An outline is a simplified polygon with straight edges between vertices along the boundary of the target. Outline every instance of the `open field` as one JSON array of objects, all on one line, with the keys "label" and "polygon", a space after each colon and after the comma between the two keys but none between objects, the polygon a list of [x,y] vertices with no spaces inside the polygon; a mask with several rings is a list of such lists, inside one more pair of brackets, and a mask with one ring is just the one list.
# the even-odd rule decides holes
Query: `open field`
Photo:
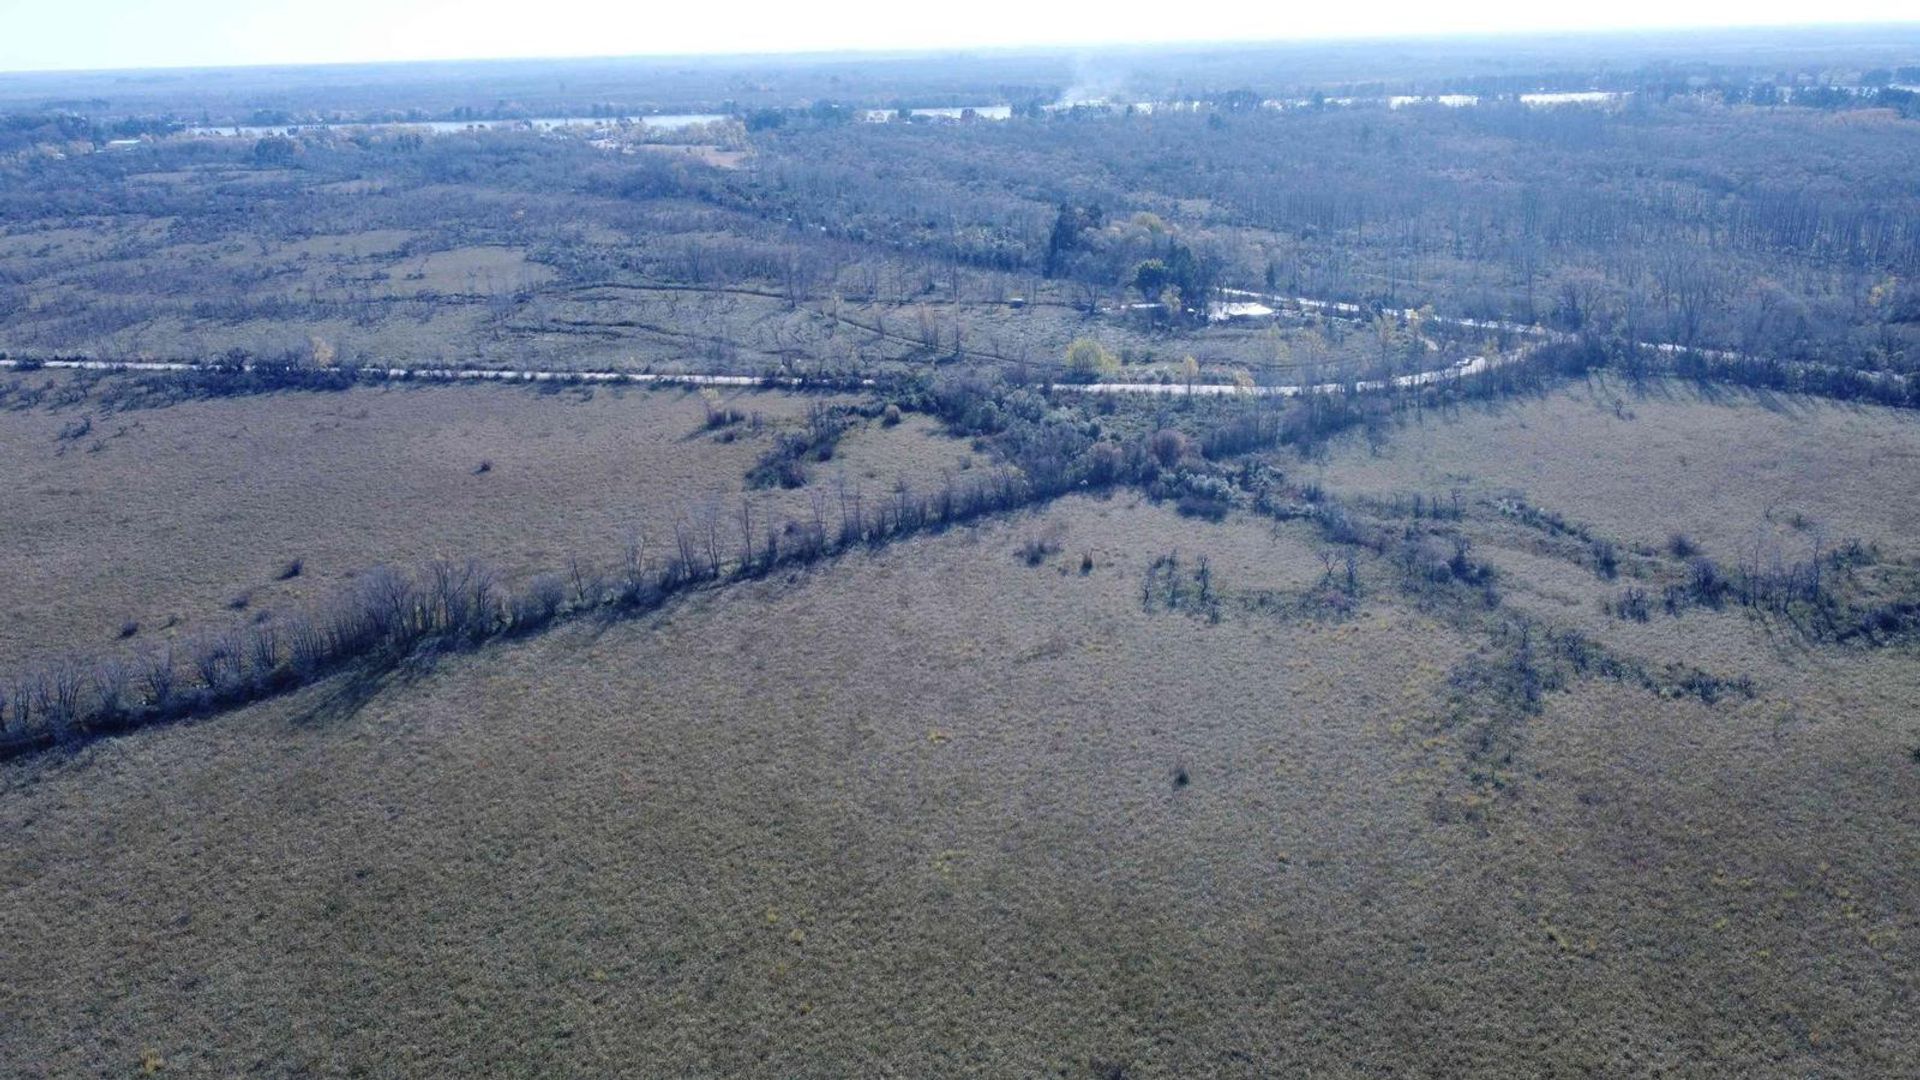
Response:
[{"label": "open field", "polygon": [[365,66],[0,77],[0,1077],[819,1077],[1920,1078],[1920,30],[1878,29],[1349,45]]},{"label": "open field", "polygon": [[[24,495],[8,512],[0,654],[14,667],[63,655],[102,653],[133,622],[126,648],[191,637],[325,595],[376,564],[413,567],[433,558],[481,558],[510,580],[563,569],[572,557],[607,563],[636,529],[661,546],[673,519],[719,500],[731,514],[755,462],[780,433],[801,424],[809,407],[845,399],[755,391],[726,395],[718,406],[763,419],[709,431],[702,394],[620,387],[552,389],[395,385],[333,393],[288,393],[116,411],[88,402],[0,411],[0,466]],[[875,422],[843,438],[844,461],[814,466],[814,482],[829,486],[841,475],[877,494],[903,478],[923,483],[975,456],[921,422],[886,428]],[[763,516],[802,517],[807,495],[776,490],[752,492]],[[61,437],[82,421],[92,426],[85,436]],[[294,559],[302,563],[297,576],[281,577]]]},{"label": "open field", "polygon": [[1540,398],[1508,399],[1446,415],[1414,415],[1374,455],[1357,445],[1331,459],[1323,475],[1329,486],[1356,493],[1462,491],[1467,497],[1487,499],[1511,493],[1607,532],[1621,541],[1659,547],[1675,532],[1687,534],[1721,557],[1735,558],[1757,538],[1795,537],[1802,548],[1818,533],[1829,545],[1853,537],[1901,555],[1920,555],[1920,504],[1898,490],[1920,467],[1920,416],[1905,412],[1659,380],[1640,384],[1598,377],[1586,384]]},{"label": "open field", "polygon": [[[100,743],[75,758],[7,769],[0,819],[13,837],[0,922],[52,982],[9,969],[5,1040],[24,1076],[120,1071],[153,1050],[178,1075],[662,1071],[708,1075],[1358,1073],[1470,1076],[1675,1069],[1709,1059],[1740,1075],[1894,1075],[1913,1063],[1914,859],[1920,855],[1919,779],[1900,746],[1899,720],[1920,704],[1892,657],[1834,661],[1823,693],[1763,674],[1756,700],[1718,708],[1594,682],[1554,696],[1527,739],[1520,786],[1469,818],[1442,810],[1459,763],[1434,728],[1470,641],[1387,596],[1336,623],[1142,610],[1138,584],[1154,551],[1212,555],[1226,592],[1311,585],[1320,568],[1304,535],[1244,521],[1205,529],[1121,495],[847,559],[793,584],[773,581],[706,594],[653,619],[483,651],[373,689],[332,685],[228,718]],[[1070,553],[1031,568],[1014,555],[1021,536],[1048,527],[1096,563],[1085,576]]]},{"label": "open field", "polygon": [[[1355,602],[1328,607],[1327,543],[1313,526],[1241,513],[1202,525],[1124,490],[840,558],[815,570],[701,591],[638,621],[584,622],[366,681],[347,675],[264,705],[4,767],[0,824],[11,836],[0,927],[53,982],[7,969],[4,1041],[27,1077],[118,1071],[156,1054],[177,1075],[675,1072],[699,1075],[1362,1073],[1497,1077],[1621,1070],[1761,1076],[1898,1075],[1913,1066],[1920,814],[1911,646],[1834,646],[1737,606],[1630,622],[1599,611],[1611,591],[1564,541],[1478,507],[1458,527],[1499,574],[1501,604],[1486,615],[1398,586],[1388,560],[1362,558]],[[1576,471],[1620,472],[1649,452],[1713,478],[1721,515],[1762,514],[1775,490],[1707,452],[1721,427],[1750,433],[1745,453],[1787,454],[1803,439],[1894,454],[1912,435],[1905,413],[1666,392],[1634,400],[1630,439],[1578,384],[1548,397],[1399,426],[1376,457],[1360,444],[1330,447],[1323,464],[1292,462],[1356,507],[1451,480],[1478,498],[1480,477],[1453,474],[1469,447],[1554,424],[1525,478],[1475,457],[1498,490],[1544,503]],[[1556,684],[1529,713],[1471,689],[1507,647],[1486,629],[1519,617],[1546,634],[1572,629],[1633,664],[1693,663],[1751,688],[1714,699],[1590,673]],[[329,397],[412,414],[469,393],[470,431],[638,408],[694,420],[697,402],[664,393],[571,402],[490,387]],[[1888,542],[1904,473],[1871,468],[1807,507]],[[1665,539],[1664,503],[1602,498],[1571,504],[1623,538]],[[918,446],[921,469],[941,467],[941,441],[915,420],[846,440]],[[1167,554],[1189,575],[1206,560],[1212,606],[1165,594]],[[659,459],[733,478],[720,443]],[[1418,446],[1444,474],[1394,473]],[[1620,582],[1658,573],[1655,558],[1629,555]],[[207,404],[129,414],[167,423]],[[492,479],[532,466],[502,453]],[[1487,781],[1486,739],[1506,748]],[[284,409],[292,395],[237,406]]]}]

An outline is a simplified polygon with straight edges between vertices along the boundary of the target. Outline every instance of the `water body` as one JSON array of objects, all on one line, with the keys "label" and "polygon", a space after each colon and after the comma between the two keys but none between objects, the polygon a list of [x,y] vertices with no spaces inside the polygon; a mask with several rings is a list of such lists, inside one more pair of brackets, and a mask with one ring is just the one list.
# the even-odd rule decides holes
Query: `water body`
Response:
[{"label": "water body", "polygon": [[1601,104],[1620,100],[1624,94],[1619,92],[1597,91],[1579,91],[1573,92],[1530,93],[1520,95],[1520,100],[1525,106],[1546,107],[1575,104]]},{"label": "water body", "polygon": [[[996,121],[1010,119],[1012,115],[1011,105],[978,105],[976,106],[916,108],[907,110],[912,117],[956,121],[971,118]],[[898,110],[884,109],[866,110],[863,118],[869,122],[893,122],[898,120]]]},{"label": "water body", "polygon": [[1448,94],[1444,95],[1421,96],[1403,95],[1390,97],[1387,102],[1390,108],[1397,109],[1410,106],[1425,105],[1437,105],[1452,108],[1461,108],[1477,105],[1480,100],[1477,95],[1465,94]]}]

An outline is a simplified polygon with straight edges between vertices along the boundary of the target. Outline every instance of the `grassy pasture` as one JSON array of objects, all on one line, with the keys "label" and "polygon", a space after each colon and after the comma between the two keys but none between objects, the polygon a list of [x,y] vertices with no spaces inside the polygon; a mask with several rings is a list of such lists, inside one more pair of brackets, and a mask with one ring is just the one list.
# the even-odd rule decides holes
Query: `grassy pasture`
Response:
[{"label": "grassy pasture", "polygon": [[[563,569],[572,556],[611,564],[630,530],[645,529],[657,552],[665,547],[673,518],[719,499],[732,514],[753,463],[820,398],[761,392],[727,395],[723,405],[764,419],[757,435],[745,421],[717,432],[705,429],[706,407],[693,391],[610,387],[547,394],[518,386],[391,386],[327,394],[288,393],[99,414],[92,405],[0,411],[0,465],[23,495],[9,510],[0,576],[5,582],[0,651],[12,669],[68,653],[91,655],[111,648],[127,620],[140,625],[128,647],[201,633],[328,594],[354,575],[380,563],[409,567],[436,557],[483,559],[509,578]],[[919,420],[888,428],[874,422],[850,433],[840,447],[845,460],[812,466],[814,483],[831,487],[840,476],[874,493],[957,469],[974,454]],[[754,491],[762,518],[804,516],[807,492]],[[59,434],[87,417],[92,433],[73,440]],[[294,559],[303,561],[299,576],[279,579]]]},{"label": "grassy pasture", "polygon": [[[707,592],[641,623],[571,627],[531,642],[454,658],[376,688],[330,685],[206,724],[148,731],[0,774],[0,824],[14,836],[0,925],[39,977],[8,969],[4,1038],[25,1076],[130,1070],[151,1050],[180,1075],[662,1072],[687,1075],[1367,1073],[1505,1077],[1626,1068],[1766,1076],[1896,1074],[1912,1063],[1913,863],[1919,778],[1897,750],[1898,718],[1919,704],[1892,655],[1833,660],[1818,686],[1783,680],[1765,663],[1757,699],[1727,709],[1592,681],[1551,697],[1527,735],[1522,783],[1466,817],[1448,807],[1458,751],[1436,728],[1468,640],[1387,592],[1334,622],[1233,613],[1218,622],[1141,605],[1140,582],[1154,553],[1210,555],[1226,595],[1309,586],[1321,573],[1308,532],[1238,518],[1207,528],[1122,496],[1068,499],[1046,511],[848,557],[802,576]],[[1037,530],[1057,536],[1060,551],[1032,567],[1016,551]]]},{"label": "grassy pasture", "polygon": [[[1206,525],[1124,488],[690,595],[635,621],[589,619],[365,679],[343,675],[265,704],[0,765],[1,904],[0,1039],[23,1076],[114,1073],[162,1059],[169,1074],[1197,1075],[1370,1074],[1501,1077],[1626,1071],[1748,1076],[1899,1075],[1914,1065],[1920,782],[1912,646],[1822,643],[1778,617],[1727,604],[1624,620],[1606,605],[1677,572],[1666,537],[1682,530],[1725,561],[1761,525],[1784,544],[1827,530],[1883,549],[1868,575],[1912,571],[1903,468],[1920,436],[1898,411],[1596,382],[1491,406],[1409,415],[1386,434],[1271,463],[1382,521],[1415,493],[1463,501],[1458,532],[1496,573],[1496,608],[1404,586],[1390,555],[1360,557],[1354,599],[1331,603],[1337,551],[1316,525],[1237,513]],[[768,421],[710,430],[700,396],[674,390],[397,387],[196,402],[98,415],[87,437],[58,437],[89,405],[0,412],[9,467],[35,492],[8,547],[17,650],[103,648],[120,618],[182,613],[179,635],[288,605],[373,563],[480,553],[511,575],[615,550],[627,526],[740,492],[744,472],[817,399],[756,392],[727,401]],[[1590,673],[1548,687],[1532,712],[1472,689],[1515,655],[1489,629],[1519,618],[1655,672],[1680,664],[1746,685],[1713,699]],[[989,462],[923,416],[858,424],[810,486],[915,487]],[[1499,512],[1501,499],[1552,509],[1592,531],[1583,539]],[[804,490],[760,492],[762,515],[806,513]],[[1170,402],[1113,423],[1179,422]],[[1594,542],[1619,544],[1612,578],[1597,568]]]},{"label": "grassy pasture", "polygon": [[[873,376],[872,398],[603,386],[409,385],[203,398],[325,380],[259,370],[178,379],[0,372],[0,695],[0,982],[0,1076],[353,1076],[1758,1077],[1920,1077],[1920,414],[1837,402],[1895,399],[1920,367],[1920,146],[1910,94],[1852,98],[1832,86],[1911,63],[1881,27],[1860,41],[1660,43],[1626,58],[1521,48],[1485,84],[1440,55],[1389,58],[1405,78],[1503,96],[1531,76],[1636,88],[1599,108],[1251,108],[1381,64],[1375,44],[1338,63],[1210,47],[1117,80],[1062,58],[593,68],[339,72],[243,106],[250,77],[77,89],[0,85],[59,114],[0,123],[0,353],[43,356]],[[706,110],[750,117],[627,147],[545,132],[306,131],[289,140],[170,135],[88,155],[68,110],[176,109],[234,120],[255,109],[460,108],[474,109]],[[1103,378],[1299,383],[1435,369],[1476,354],[1531,362],[1406,393],[1290,400],[1043,393],[1078,338],[1111,351]],[[841,104],[1059,100],[1090,79],[1121,100],[1212,99],[1195,107],[942,125],[842,123]],[[1203,308],[1251,289],[1337,301],[1355,318],[1206,319]],[[1815,400],[1617,374],[1699,370],[1705,358],[1632,348],[1647,339],[1712,347],[1729,382],[1812,389]],[[609,571],[640,528],[649,550],[619,590],[530,579],[581,559]],[[475,556],[500,580],[380,572]],[[353,585],[356,594],[310,625],[285,616]]]},{"label": "grassy pasture", "polygon": [[1797,548],[1822,529],[1831,543],[1852,536],[1899,555],[1920,555],[1920,502],[1909,496],[1916,466],[1920,464],[1920,418],[1910,413],[1807,398],[1786,398],[1661,380],[1635,387],[1622,380],[1599,379],[1538,398],[1506,400],[1445,415],[1427,414],[1397,428],[1376,455],[1355,444],[1330,458],[1322,475],[1330,488],[1355,493],[1462,491],[1466,497],[1493,498],[1512,493],[1629,543],[1661,546],[1675,531],[1687,533],[1717,557],[1733,559],[1759,535]]}]

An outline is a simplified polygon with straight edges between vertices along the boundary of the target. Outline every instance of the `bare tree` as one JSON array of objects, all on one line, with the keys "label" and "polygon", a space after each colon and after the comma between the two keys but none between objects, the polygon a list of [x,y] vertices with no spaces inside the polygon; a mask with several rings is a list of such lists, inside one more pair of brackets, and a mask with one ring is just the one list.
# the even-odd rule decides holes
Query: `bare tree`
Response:
[{"label": "bare tree", "polygon": [[141,677],[142,689],[148,704],[156,709],[164,710],[172,703],[174,691],[177,684],[177,672],[172,643],[168,642],[159,649],[147,656],[142,665]]},{"label": "bare tree", "polygon": [[811,517],[811,534],[808,540],[809,546],[815,554],[824,549],[826,542],[826,519],[828,498],[826,492],[817,487],[808,489]]},{"label": "bare tree", "polygon": [[269,683],[279,667],[281,656],[279,628],[272,623],[265,623],[253,628],[247,639],[247,661],[256,682],[262,685]]},{"label": "bare tree", "polygon": [[600,573],[576,555],[569,558],[567,576],[571,590],[573,606],[582,609],[598,605],[603,596],[603,584]]},{"label": "bare tree", "polygon": [[393,646],[409,645],[423,631],[419,591],[409,578],[390,567],[375,567],[361,578],[356,596],[357,604],[375,638]]},{"label": "bare tree", "polygon": [[313,619],[305,615],[297,615],[286,622],[285,633],[287,640],[287,658],[293,672],[300,678],[310,677],[320,666],[326,654],[325,636]]},{"label": "bare tree", "polygon": [[130,682],[130,673],[126,664],[117,658],[110,657],[96,663],[91,674],[99,712],[103,716],[118,716],[124,707]]},{"label": "bare tree", "polygon": [[740,558],[739,573],[745,575],[752,573],[755,565],[753,508],[751,497],[743,493],[741,499],[739,520],[742,549]]},{"label": "bare tree", "polygon": [[81,666],[71,659],[63,659],[52,666],[39,682],[39,710],[56,740],[64,744],[72,741],[79,736],[80,704],[85,684]]},{"label": "bare tree", "polygon": [[717,500],[708,500],[703,509],[702,522],[708,570],[710,575],[717,575],[722,562],[721,523],[723,519]]},{"label": "bare tree", "polygon": [[675,518],[674,525],[674,537],[677,556],[677,564],[671,577],[673,579],[698,577],[698,541],[694,525],[690,518],[683,513]]},{"label": "bare tree", "polygon": [[430,564],[427,571],[427,617],[431,627],[451,637],[477,639],[491,630],[494,604],[494,574],[483,565],[470,559],[458,564],[442,559]]},{"label": "bare tree", "polygon": [[645,584],[645,562],[647,542],[644,528],[636,527],[628,532],[623,547],[622,574],[622,589],[625,596],[630,599],[637,596]]},{"label": "bare tree", "polygon": [[211,636],[202,639],[195,644],[190,657],[191,667],[203,686],[209,691],[217,694],[223,687],[230,654],[227,640],[222,636]]}]

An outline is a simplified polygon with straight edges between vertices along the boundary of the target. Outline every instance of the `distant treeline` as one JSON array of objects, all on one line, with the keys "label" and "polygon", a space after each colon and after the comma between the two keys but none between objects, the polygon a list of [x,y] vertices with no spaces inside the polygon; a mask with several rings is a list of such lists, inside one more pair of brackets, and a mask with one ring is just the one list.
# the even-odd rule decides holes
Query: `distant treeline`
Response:
[{"label": "distant treeline", "polygon": [[[1920,124],[1879,114],[1842,124],[1807,109],[1755,109],[1692,93],[1667,99],[1637,94],[1615,108],[1257,109],[927,126],[847,123],[839,110],[809,107],[752,133],[746,165],[722,169],[689,154],[616,154],[520,131],[425,138],[391,132],[319,133],[247,147],[216,140],[163,141],[136,152],[0,164],[0,225],[24,234],[79,219],[163,218],[168,226],[74,261],[68,288],[36,290],[20,273],[0,268],[0,316],[17,346],[69,350],[164,316],[228,323],[330,319],[362,324],[450,297],[392,294],[370,269],[299,293],[276,283],[296,265],[265,260],[266,241],[394,228],[414,233],[394,258],[477,244],[521,249],[558,277],[552,285],[489,281],[458,301],[486,305],[491,334],[545,294],[614,281],[764,288],[796,304],[835,296],[907,304],[932,296],[1034,296],[1038,286],[1087,310],[1171,296],[1196,318],[1218,286],[1255,289],[1396,309],[1429,305],[1445,313],[1867,370],[1920,369],[1920,199],[1909,180],[1920,151]],[[263,260],[156,261],[175,245],[259,241]],[[197,170],[191,183],[133,183],[154,170]],[[335,182],[375,177],[386,187],[376,196],[339,190]],[[1862,104],[1905,92],[1884,87],[1846,100]],[[624,240],[591,241],[588,225]],[[462,188],[511,196],[475,199]]]}]

